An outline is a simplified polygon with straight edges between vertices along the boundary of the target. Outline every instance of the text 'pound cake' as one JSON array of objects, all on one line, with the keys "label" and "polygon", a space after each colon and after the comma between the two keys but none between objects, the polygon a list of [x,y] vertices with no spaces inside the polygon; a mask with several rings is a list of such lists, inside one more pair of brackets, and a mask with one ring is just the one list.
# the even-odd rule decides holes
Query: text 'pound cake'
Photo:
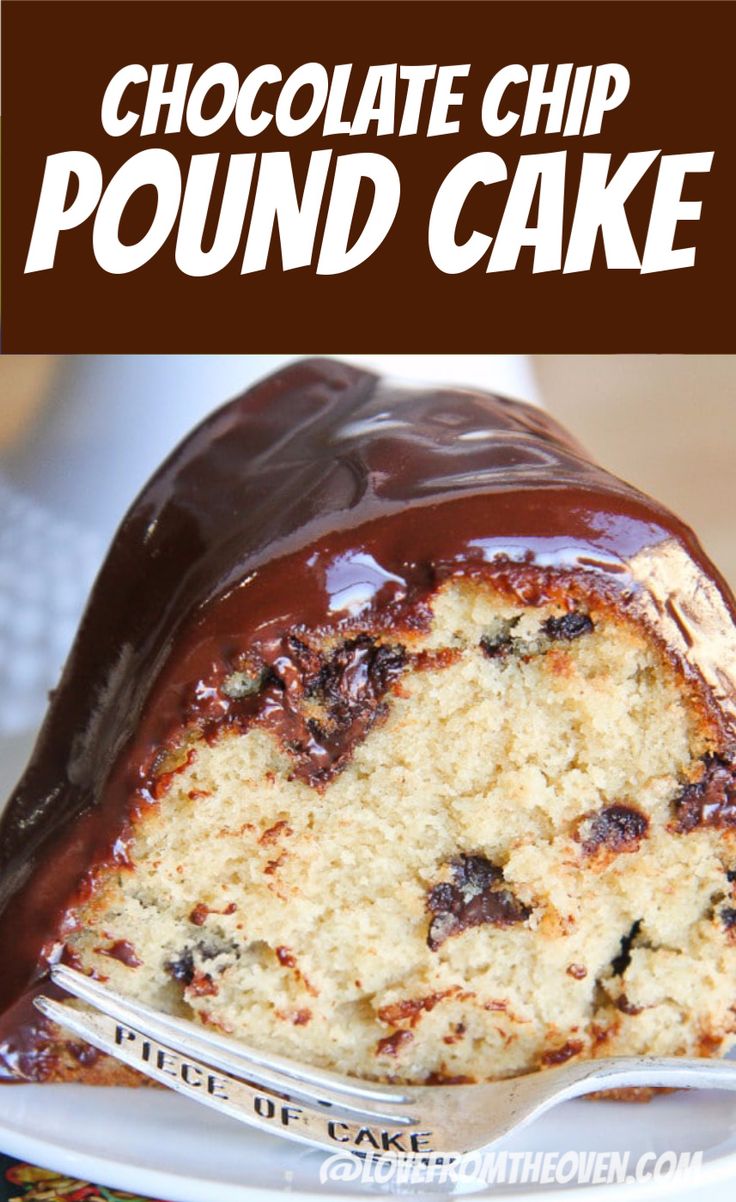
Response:
[{"label": "text 'pound cake'", "polygon": [[597,467],[550,417],[527,406],[474,391],[402,387],[337,361],[305,361],[280,371],[207,419],[171,456],[137,499],[112,544],[26,774],[9,803],[0,832],[0,1073],[8,1080],[141,1081],[140,1077],[44,1022],[31,1003],[59,958],[164,1011],[198,1020],[256,1046],[360,1077],[408,1082],[455,1082],[503,1077],[580,1058],[622,1053],[721,1054],[734,1039],[736,992],[736,842],[734,611],[732,597],[689,530],[661,506]]}]

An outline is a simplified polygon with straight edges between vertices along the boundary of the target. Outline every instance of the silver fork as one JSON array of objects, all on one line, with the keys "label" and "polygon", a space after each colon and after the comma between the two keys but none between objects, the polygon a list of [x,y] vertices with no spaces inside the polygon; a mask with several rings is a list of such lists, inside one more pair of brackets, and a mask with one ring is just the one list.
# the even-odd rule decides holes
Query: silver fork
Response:
[{"label": "silver fork", "polygon": [[414,1155],[453,1157],[481,1149],[526,1124],[560,1102],[595,1091],[634,1086],[658,1086],[736,1090],[736,1063],[704,1059],[621,1057],[576,1062],[489,1084],[441,1086],[385,1086],[311,1067],[255,1049],[184,1019],[174,1018],[121,995],[67,966],[59,965],[51,969],[52,982],[91,1008],[42,996],[35,998],[36,1007],[48,1018],[81,1036],[84,1040],[158,1082],[253,1127],[331,1151],[350,1150],[394,1156]]}]

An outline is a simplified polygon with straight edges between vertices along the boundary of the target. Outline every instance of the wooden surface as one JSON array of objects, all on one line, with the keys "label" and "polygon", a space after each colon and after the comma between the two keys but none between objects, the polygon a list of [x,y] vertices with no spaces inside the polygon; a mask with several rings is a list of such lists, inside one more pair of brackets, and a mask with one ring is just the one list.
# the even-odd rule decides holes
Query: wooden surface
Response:
[{"label": "wooden surface", "polygon": [[56,361],[54,356],[23,356],[5,355],[0,358],[0,451],[11,448],[16,439],[20,439],[31,426],[45,399],[52,383]]},{"label": "wooden surface", "polygon": [[624,356],[545,356],[533,358],[535,373],[546,406],[574,431],[587,450],[606,467],[669,506],[695,529],[709,554],[736,590],[736,533],[733,522],[736,511],[736,356]]}]

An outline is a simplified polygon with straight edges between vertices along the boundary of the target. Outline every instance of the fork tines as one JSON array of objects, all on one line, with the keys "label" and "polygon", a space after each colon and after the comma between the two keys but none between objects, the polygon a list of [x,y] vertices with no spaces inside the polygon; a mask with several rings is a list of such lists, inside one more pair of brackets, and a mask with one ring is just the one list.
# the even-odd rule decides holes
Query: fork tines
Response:
[{"label": "fork tines", "polygon": [[47,1018],[69,1029],[94,1046],[162,1084],[247,1123],[304,1142],[340,1150],[355,1149],[393,1155],[431,1153],[431,1132],[417,1130],[418,1119],[413,1112],[414,1097],[407,1091],[347,1077],[254,1049],[222,1034],[201,1027],[188,1020],[161,1013],[139,1001],[125,997],[66,965],[55,965],[50,972],[53,983],[86,1005],[39,996],[34,1003]]}]

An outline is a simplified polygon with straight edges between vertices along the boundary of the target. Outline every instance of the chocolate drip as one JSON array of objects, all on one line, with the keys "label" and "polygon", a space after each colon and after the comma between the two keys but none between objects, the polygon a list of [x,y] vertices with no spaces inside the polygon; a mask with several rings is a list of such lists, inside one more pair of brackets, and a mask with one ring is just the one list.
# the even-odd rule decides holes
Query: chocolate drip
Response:
[{"label": "chocolate drip", "polygon": [[[65,914],[92,885],[94,868],[114,861],[126,869],[125,839],[138,812],[157,802],[153,785],[160,754],[189,722],[216,731],[223,720],[250,720],[258,691],[271,688],[281,716],[286,688],[276,660],[285,637],[329,628],[347,648],[366,628],[391,647],[400,646],[402,631],[426,625],[431,591],[451,575],[491,575],[498,586],[530,606],[551,602],[573,612],[595,601],[615,603],[650,629],[697,688],[720,726],[723,750],[736,724],[732,598],[689,530],[666,510],[590,462],[575,441],[546,414],[520,404],[470,390],[404,388],[336,361],[295,362],[206,419],[174,452],[132,505],[109,551],[31,759],[0,823],[0,1072],[43,1075],[39,1021],[30,1007],[32,992],[64,938]],[[330,768],[343,750],[328,741],[356,722],[371,722],[397,664],[378,666],[373,651],[354,641],[345,660],[316,678],[333,712],[325,730],[310,732]],[[237,677],[244,664],[261,665],[269,675]]]}]

